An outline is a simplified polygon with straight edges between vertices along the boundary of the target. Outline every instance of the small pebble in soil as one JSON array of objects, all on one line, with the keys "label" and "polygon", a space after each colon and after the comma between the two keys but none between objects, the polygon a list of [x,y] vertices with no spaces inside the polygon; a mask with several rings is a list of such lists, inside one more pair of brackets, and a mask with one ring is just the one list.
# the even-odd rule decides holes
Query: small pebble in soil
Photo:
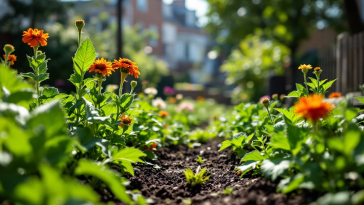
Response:
[{"label": "small pebble in soil", "polygon": [[211,147],[207,147],[207,150],[211,150]]}]

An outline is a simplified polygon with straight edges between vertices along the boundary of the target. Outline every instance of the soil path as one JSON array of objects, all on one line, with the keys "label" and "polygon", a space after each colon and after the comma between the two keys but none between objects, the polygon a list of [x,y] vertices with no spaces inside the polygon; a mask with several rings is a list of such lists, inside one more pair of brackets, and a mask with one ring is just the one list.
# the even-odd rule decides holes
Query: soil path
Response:
[{"label": "soil path", "polygon": [[[254,178],[248,174],[241,179],[234,170],[240,163],[232,153],[231,148],[218,153],[220,142],[216,141],[212,141],[202,146],[191,149],[186,146],[175,146],[157,150],[158,160],[151,162],[161,168],[156,168],[151,165],[139,165],[135,166],[135,178],[130,175],[125,176],[130,180],[130,184],[127,188],[130,190],[139,189],[143,196],[153,199],[156,204],[201,204],[203,205],[236,204],[306,204],[312,202],[315,194],[305,193],[285,195],[276,192],[276,184],[261,178]],[[211,172],[211,177],[205,184],[200,187],[195,187],[191,188],[187,183],[183,171],[189,166],[194,172],[199,165],[196,161],[197,155],[207,160],[202,164],[201,168],[206,168]],[[227,187],[234,187],[233,194],[222,194]]]}]

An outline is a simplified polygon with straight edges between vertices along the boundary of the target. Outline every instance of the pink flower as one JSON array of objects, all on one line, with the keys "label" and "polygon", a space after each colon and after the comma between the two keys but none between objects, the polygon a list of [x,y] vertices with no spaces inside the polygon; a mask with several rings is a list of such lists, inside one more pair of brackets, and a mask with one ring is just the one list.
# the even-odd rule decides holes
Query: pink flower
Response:
[{"label": "pink flower", "polygon": [[174,95],[175,92],[173,88],[168,86],[165,86],[164,89],[164,93],[167,95]]}]

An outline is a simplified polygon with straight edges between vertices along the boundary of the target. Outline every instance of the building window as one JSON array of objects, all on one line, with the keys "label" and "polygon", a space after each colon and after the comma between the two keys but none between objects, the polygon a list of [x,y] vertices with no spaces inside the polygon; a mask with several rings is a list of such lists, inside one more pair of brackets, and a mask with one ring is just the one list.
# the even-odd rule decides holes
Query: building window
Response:
[{"label": "building window", "polygon": [[158,26],[154,25],[150,25],[149,28],[149,29],[153,34],[153,38],[150,39],[150,44],[153,48],[154,47],[158,46],[158,41],[159,37]]},{"label": "building window", "polygon": [[148,4],[147,0],[137,0],[137,6],[139,11],[145,11],[143,12],[147,11],[147,5],[148,7],[147,2]]}]

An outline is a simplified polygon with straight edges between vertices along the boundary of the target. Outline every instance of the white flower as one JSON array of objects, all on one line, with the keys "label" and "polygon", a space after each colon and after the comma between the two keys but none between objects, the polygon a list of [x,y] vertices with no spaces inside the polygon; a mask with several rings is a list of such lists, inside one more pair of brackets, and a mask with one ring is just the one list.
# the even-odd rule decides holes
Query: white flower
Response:
[{"label": "white flower", "polygon": [[155,107],[156,107],[160,109],[164,109],[166,108],[166,104],[162,99],[158,97],[157,99],[156,97],[156,99],[152,101],[152,105]]},{"label": "white flower", "polygon": [[194,109],[194,105],[191,103],[187,101],[182,102],[181,105],[180,103],[176,109],[177,112],[181,112],[181,111],[185,110],[189,112],[192,112]]},{"label": "white flower", "polygon": [[119,86],[118,85],[110,84],[106,86],[106,91],[110,92],[114,92],[117,88],[118,89]]},{"label": "white flower", "polygon": [[182,100],[183,99],[183,95],[181,94],[177,94],[176,97],[177,100]]},{"label": "white flower", "polygon": [[144,90],[145,94],[150,95],[155,95],[153,96],[157,95],[158,92],[157,89],[150,87],[151,88],[147,88]]}]

